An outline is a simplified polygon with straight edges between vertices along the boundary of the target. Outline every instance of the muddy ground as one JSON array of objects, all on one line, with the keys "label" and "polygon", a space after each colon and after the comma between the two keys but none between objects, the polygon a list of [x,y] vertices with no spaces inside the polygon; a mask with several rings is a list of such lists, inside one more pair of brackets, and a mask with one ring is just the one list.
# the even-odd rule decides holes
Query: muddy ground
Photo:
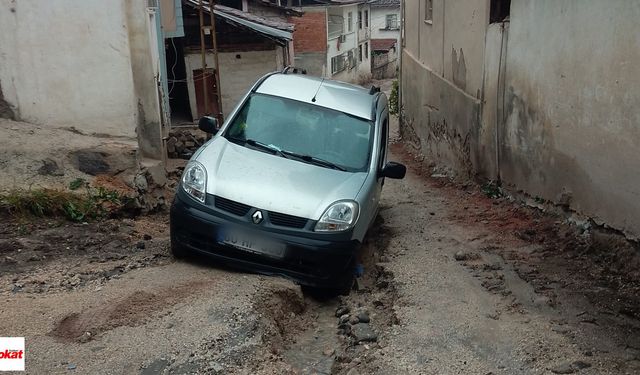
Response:
[{"label": "muddy ground", "polygon": [[429,171],[397,142],[390,156],[411,166],[406,179],[386,182],[382,198],[381,212],[362,249],[361,260],[364,272],[349,297],[325,297],[280,278],[234,272],[202,258],[176,262],[169,254],[168,213],[77,224],[55,219],[3,218],[0,228],[0,336],[26,336],[26,373],[39,374],[440,374],[640,374],[640,268],[638,247],[605,230],[572,225],[562,216],[554,216],[516,202],[507,197],[488,198],[476,184],[457,184]]}]

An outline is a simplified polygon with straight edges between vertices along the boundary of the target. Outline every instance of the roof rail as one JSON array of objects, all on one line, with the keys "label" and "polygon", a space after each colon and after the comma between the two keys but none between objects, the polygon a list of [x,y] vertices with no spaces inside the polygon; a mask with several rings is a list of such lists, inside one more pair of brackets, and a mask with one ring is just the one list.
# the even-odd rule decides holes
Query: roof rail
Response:
[{"label": "roof rail", "polygon": [[369,95],[372,95],[378,92],[380,92],[380,87],[377,87],[374,85],[373,84],[369,92]]},{"label": "roof rail", "polygon": [[286,74],[290,73],[297,74],[301,74],[306,75],[307,73],[306,69],[296,67],[292,66],[287,66],[282,70],[282,74]]}]

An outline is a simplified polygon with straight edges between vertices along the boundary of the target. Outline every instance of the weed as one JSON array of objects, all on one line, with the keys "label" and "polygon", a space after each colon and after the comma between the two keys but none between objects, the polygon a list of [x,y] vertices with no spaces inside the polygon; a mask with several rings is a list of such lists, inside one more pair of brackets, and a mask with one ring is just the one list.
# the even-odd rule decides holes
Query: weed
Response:
[{"label": "weed", "polygon": [[392,88],[389,99],[389,113],[393,115],[397,115],[399,113],[398,92],[398,81],[394,79],[393,83]]},{"label": "weed", "polygon": [[70,184],[69,188],[74,191],[83,185],[87,188],[85,194],[69,191],[64,191],[49,189],[15,190],[0,195],[0,211],[11,215],[20,216],[32,215],[38,217],[61,216],[73,221],[77,222],[100,218],[112,213],[120,211],[129,205],[131,198],[122,195],[116,191],[108,190],[103,187],[91,188],[81,179],[77,179]]},{"label": "weed", "polygon": [[86,181],[82,178],[77,178],[70,182],[69,187],[70,190],[76,190],[83,186],[87,186],[87,185]]},{"label": "weed", "polygon": [[504,196],[503,190],[502,190],[500,186],[493,181],[490,181],[481,186],[481,190],[486,196],[492,199],[496,199]]}]

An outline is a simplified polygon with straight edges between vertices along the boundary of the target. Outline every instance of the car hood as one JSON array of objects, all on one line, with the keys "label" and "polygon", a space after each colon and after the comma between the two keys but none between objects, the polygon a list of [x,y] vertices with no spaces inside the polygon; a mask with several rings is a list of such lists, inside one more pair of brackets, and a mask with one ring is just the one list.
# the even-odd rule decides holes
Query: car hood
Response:
[{"label": "car hood", "polygon": [[228,141],[222,137],[216,137],[196,156],[196,160],[203,164],[207,170],[207,193],[233,200],[261,209],[317,220],[330,204],[338,200],[349,199],[355,200],[367,176],[366,172],[346,172],[322,167],[251,149]]}]

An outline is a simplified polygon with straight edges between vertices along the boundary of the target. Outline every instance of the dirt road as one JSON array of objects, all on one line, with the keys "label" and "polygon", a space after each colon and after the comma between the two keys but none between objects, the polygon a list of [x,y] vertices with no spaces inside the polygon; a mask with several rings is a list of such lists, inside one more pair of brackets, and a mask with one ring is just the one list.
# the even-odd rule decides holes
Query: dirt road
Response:
[{"label": "dirt road", "polygon": [[[476,185],[459,186],[415,167],[403,181],[387,181],[383,195],[381,213],[363,248],[364,275],[358,279],[358,288],[349,297],[326,299],[312,294],[283,279],[227,271],[203,260],[176,262],[169,256],[167,214],[128,219],[115,219],[86,224],[71,224],[56,220],[7,220],[0,230],[0,336],[26,336],[28,374],[189,374],[193,373],[246,374],[569,374],[640,374],[640,312],[637,250],[613,236],[592,231],[581,234],[562,220],[519,205],[506,198],[488,199]],[[411,156],[396,144],[391,157],[411,163]]]}]

